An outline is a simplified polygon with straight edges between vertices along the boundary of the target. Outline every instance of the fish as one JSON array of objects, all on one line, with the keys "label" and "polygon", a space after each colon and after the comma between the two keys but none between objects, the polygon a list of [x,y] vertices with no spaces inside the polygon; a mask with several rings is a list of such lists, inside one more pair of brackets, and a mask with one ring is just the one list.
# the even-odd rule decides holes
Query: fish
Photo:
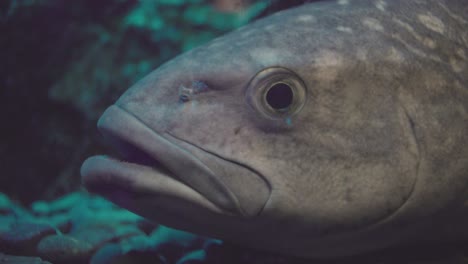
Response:
[{"label": "fish", "polygon": [[468,54],[468,6],[464,0],[429,0],[425,1],[385,0],[338,0],[309,3],[262,18],[178,56],[159,67],[127,90],[99,119],[97,126],[102,135],[116,148],[120,156],[96,155],[85,160],[81,168],[82,184],[90,191],[103,196],[116,204],[157,223],[253,248],[307,258],[332,258],[356,255],[400,245],[442,241],[468,241]]}]

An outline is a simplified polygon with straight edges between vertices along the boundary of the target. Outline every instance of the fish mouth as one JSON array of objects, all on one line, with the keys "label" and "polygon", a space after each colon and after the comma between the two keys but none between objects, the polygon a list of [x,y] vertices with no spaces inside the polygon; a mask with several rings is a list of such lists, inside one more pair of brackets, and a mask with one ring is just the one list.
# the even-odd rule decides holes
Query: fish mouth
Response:
[{"label": "fish mouth", "polygon": [[[218,164],[228,162],[210,153],[197,149],[196,153],[181,144],[174,144],[174,138],[165,137],[163,133],[158,133],[146,125],[136,116],[117,105],[112,105],[104,113],[98,121],[98,128],[101,133],[122,155],[122,159],[115,158],[102,155],[88,158],[81,167],[82,182],[89,191],[102,195],[115,203],[131,210],[134,205],[128,200],[135,200],[141,197],[169,201],[173,199],[190,204],[194,204],[218,213],[242,216],[253,216],[258,214],[263,208],[269,196],[269,190],[268,184],[262,182],[259,187],[268,194],[256,202],[254,207],[241,204],[240,200],[243,201],[243,195],[232,188],[218,175],[204,163],[212,165],[212,161]],[[248,177],[258,184],[259,176],[253,173]],[[205,163],[199,158],[201,151]]]}]

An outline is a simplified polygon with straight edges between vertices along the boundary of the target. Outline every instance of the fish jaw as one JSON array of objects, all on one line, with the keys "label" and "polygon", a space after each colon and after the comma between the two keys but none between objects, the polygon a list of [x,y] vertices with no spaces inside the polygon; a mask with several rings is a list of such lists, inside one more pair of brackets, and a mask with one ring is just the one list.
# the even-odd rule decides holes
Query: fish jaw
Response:
[{"label": "fish jaw", "polygon": [[[188,150],[172,142],[170,137],[164,137],[162,133],[157,133],[142,122],[135,116],[117,105],[113,105],[107,109],[98,122],[98,127],[100,131],[122,154],[125,158],[121,160],[104,156],[96,156],[88,158],[83,164],[81,169],[82,181],[85,187],[92,192],[97,193],[124,207],[138,211],[140,199],[166,201],[161,207],[171,207],[173,203],[168,203],[167,201],[176,200],[185,204],[195,205],[219,214],[247,217],[258,215],[266,204],[270,194],[270,188],[266,182],[259,180],[260,176],[253,172],[249,173],[256,191],[265,194],[255,201],[243,199],[243,194],[231,188],[203,162],[197,157],[203,152],[205,162],[211,159],[210,165],[228,162],[220,159],[212,154],[199,150],[195,156]],[[235,169],[230,172],[236,174]]]}]

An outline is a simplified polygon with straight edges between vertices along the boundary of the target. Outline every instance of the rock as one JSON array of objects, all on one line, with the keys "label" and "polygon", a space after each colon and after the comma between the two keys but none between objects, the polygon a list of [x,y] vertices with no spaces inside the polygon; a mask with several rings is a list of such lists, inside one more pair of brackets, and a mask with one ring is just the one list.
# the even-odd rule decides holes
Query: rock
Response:
[{"label": "rock", "polygon": [[[132,213],[118,207],[105,199],[81,192],[77,192],[62,197],[55,201],[42,201],[33,203],[30,211],[11,202],[6,196],[0,197],[2,201],[1,208],[8,208],[5,215],[0,215],[0,250],[7,254],[39,256],[46,260],[56,263],[157,263],[163,264],[172,263],[188,264],[193,263],[209,263],[211,253],[213,248],[221,246],[220,240],[206,239],[187,232],[172,229],[152,223]],[[222,256],[216,260],[223,261]],[[42,261],[37,258],[33,260]]]},{"label": "rock", "polygon": [[91,264],[129,264],[133,263],[146,264],[144,263],[153,264],[169,264],[166,260],[156,252],[151,250],[146,250],[146,251],[135,248],[126,252],[122,248],[122,244],[113,243],[112,244],[108,244],[103,247],[94,254],[90,261]]},{"label": "rock", "polygon": [[46,259],[59,262],[82,261],[87,262],[96,251],[105,245],[110,242],[116,241],[133,236],[145,234],[135,226],[125,225],[116,225],[110,224],[108,225],[104,222],[99,225],[92,223],[92,225],[83,224],[65,235],[52,235],[45,238],[40,241],[37,247],[38,254]]},{"label": "rock", "polygon": [[38,215],[47,215],[54,214],[67,211],[71,209],[83,198],[83,194],[79,192],[74,192],[48,203],[44,201],[38,201],[34,202],[31,206],[32,212]]},{"label": "rock", "polygon": [[91,255],[93,249],[92,245],[84,241],[77,240],[77,239],[71,236],[65,235],[53,235],[46,237],[40,241],[37,247],[37,252],[40,256],[53,262],[58,262],[62,263],[66,262],[70,263],[71,262],[78,263],[80,262],[85,263],[86,261]]},{"label": "rock", "polygon": [[118,257],[119,258],[123,256],[122,251],[120,245],[117,243],[109,243],[100,248],[92,257],[89,263],[92,264],[108,264],[117,262]]},{"label": "rock", "polygon": [[150,234],[149,238],[151,241],[151,248],[163,256],[170,263],[174,263],[183,256],[187,252],[199,248],[201,248],[205,239],[199,236],[186,232],[169,228],[164,226],[160,226]]},{"label": "rock", "polygon": [[111,258],[106,257],[102,259],[97,257],[97,255],[91,259],[90,263],[93,264],[131,264],[135,263],[144,264],[170,264],[164,258],[160,256],[155,252],[131,252],[125,255],[114,256]]},{"label": "rock", "polygon": [[15,221],[16,220],[14,216],[4,216],[0,215],[0,237],[1,237],[3,233],[7,232],[10,228],[10,227]]},{"label": "rock", "polygon": [[51,264],[50,262],[44,261],[41,259],[37,257],[16,256],[7,255],[0,253],[0,264],[47,264]]},{"label": "rock", "polygon": [[114,225],[125,224],[138,225],[138,223],[145,220],[140,216],[116,206],[110,202],[100,197],[90,197],[85,195],[68,213],[74,228],[77,228],[82,225],[92,225],[94,222],[97,226],[103,223],[107,225]]},{"label": "rock", "polygon": [[191,233],[162,226],[159,226],[151,235],[150,233],[150,238],[153,242],[153,248],[157,248],[162,245],[166,244],[170,244],[178,246],[184,248],[189,248],[196,245],[200,245],[201,246],[204,240],[200,237]]},{"label": "rock", "polygon": [[70,217],[67,213],[62,213],[58,214],[49,216],[41,216],[34,218],[39,222],[47,223],[58,228],[60,231],[64,232],[68,232],[68,230],[70,230],[72,223]]},{"label": "rock", "polygon": [[[91,263],[154,263],[150,261],[156,261],[156,263],[176,263],[178,259],[182,258],[183,263],[195,263],[205,257],[203,249],[199,249],[205,244],[204,239],[192,234],[182,231],[172,229],[162,226],[160,226],[148,236],[144,234],[129,237],[121,239],[119,243],[109,243],[100,248],[92,257]],[[183,255],[187,252],[192,252],[188,255]]]},{"label": "rock", "polygon": [[11,209],[12,205],[12,203],[8,197],[4,194],[0,192],[0,215],[4,215],[9,213]]},{"label": "rock", "polygon": [[35,213],[37,215],[47,215],[49,212],[49,208],[48,204],[44,201],[36,201],[32,203],[31,208],[34,214]]},{"label": "rock", "polygon": [[197,250],[195,250],[188,253],[178,260],[176,264],[203,264],[206,260],[206,254],[205,250],[201,249]]},{"label": "rock", "polygon": [[152,247],[151,249],[152,244],[150,239],[151,238],[146,235],[141,235],[137,236],[133,236],[126,238],[122,239],[119,244],[122,254],[127,254],[128,252],[135,251],[152,251]]},{"label": "rock", "polygon": [[36,244],[44,237],[51,234],[55,234],[57,229],[49,224],[27,221],[21,222],[15,222],[10,226],[8,230],[0,234],[0,248],[11,254],[34,254],[35,252]]}]

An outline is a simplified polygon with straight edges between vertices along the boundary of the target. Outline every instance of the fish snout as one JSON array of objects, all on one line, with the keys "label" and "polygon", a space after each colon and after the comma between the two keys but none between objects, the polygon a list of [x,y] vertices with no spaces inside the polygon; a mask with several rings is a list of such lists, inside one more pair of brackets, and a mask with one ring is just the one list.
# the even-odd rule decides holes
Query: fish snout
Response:
[{"label": "fish snout", "polygon": [[[122,189],[133,194],[131,196],[150,193],[156,199],[161,196],[173,197],[197,204],[207,208],[217,207],[217,211],[226,214],[244,216],[254,216],[261,212],[270,194],[270,189],[267,183],[261,180],[260,176],[252,172],[246,174],[246,169],[182,141],[178,141],[170,135],[156,132],[146,125],[136,116],[116,104],[107,109],[98,122],[98,128],[101,133],[123,156],[122,160],[100,156],[87,159],[82,168],[82,176],[84,185],[90,190],[98,193],[112,200],[116,200],[112,195],[115,191],[109,192],[109,188]],[[260,199],[251,199],[255,196],[248,192],[262,193]],[[237,172],[240,182],[235,180]],[[220,171],[219,167],[228,167]],[[170,203],[162,206],[171,207]]]}]

